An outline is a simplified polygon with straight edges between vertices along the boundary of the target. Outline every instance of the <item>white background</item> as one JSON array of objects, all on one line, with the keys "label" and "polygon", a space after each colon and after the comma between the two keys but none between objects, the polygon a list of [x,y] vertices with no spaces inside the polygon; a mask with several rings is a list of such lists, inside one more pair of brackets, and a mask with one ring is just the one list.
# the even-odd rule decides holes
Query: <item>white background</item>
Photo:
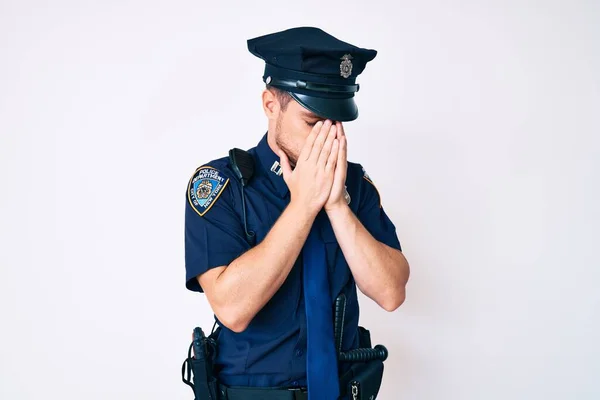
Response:
[{"label": "white background", "polygon": [[600,399],[600,273],[597,244],[600,234],[600,3],[596,1],[386,1],[258,1],[233,3],[210,1],[1,1],[0,13],[0,399],[192,399],[192,392],[180,380],[180,370],[194,326],[212,327],[212,315],[203,295],[185,291],[183,255],[184,196],[187,180],[198,165],[227,154],[229,147],[254,147],[267,127],[260,103],[263,64],[246,50],[246,39],[295,26],[316,25],[342,39],[380,52],[359,78],[360,120],[346,125],[351,161],[361,162],[377,184],[413,269],[406,304],[390,315],[362,296],[362,324],[371,329],[375,343],[383,343],[390,349],[381,399]]}]

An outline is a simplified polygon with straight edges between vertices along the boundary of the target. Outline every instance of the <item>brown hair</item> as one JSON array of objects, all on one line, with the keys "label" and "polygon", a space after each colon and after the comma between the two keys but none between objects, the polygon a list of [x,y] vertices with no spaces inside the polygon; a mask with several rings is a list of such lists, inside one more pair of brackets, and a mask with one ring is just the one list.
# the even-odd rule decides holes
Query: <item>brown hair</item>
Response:
[{"label": "brown hair", "polygon": [[266,85],[266,89],[270,91],[275,95],[279,102],[281,107],[281,112],[285,112],[289,103],[292,99],[292,96],[286,91],[280,89],[276,87],[268,85]]}]

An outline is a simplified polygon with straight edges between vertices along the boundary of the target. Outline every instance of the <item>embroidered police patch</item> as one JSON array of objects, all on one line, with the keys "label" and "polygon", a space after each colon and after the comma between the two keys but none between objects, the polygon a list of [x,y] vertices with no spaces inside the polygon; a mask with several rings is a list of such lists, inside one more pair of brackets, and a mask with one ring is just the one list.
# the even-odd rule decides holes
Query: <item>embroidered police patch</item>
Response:
[{"label": "embroidered police patch", "polygon": [[362,169],[364,178],[367,180],[372,184],[373,184],[373,182],[369,175],[368,175],[366,171],[363,166],[363,168]]},{"label": "embroidered police patch", "polygon": [[198,169],[190,181],[188,187],[188,199],[193,209],[202,217],[212,206],[217,200],[229,181],[229,179],[225,177],[216,169],[212,167],[207,166]]},{"label": "embroidered police patch", "polygon": [[364,167],[362,168],[363,172],[363,178],[372,185],[375,189],[379,198],[380,202],[379,206],[382,208],[381,197],[377,188],[368,174],[364,168]]}]

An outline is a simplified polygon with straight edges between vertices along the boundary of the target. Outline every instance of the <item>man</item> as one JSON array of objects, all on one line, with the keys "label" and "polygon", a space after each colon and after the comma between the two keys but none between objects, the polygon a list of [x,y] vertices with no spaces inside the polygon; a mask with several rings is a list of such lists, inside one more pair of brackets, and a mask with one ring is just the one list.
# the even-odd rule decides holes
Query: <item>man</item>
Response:
[{"label": "man", "polygon": [[[262,105],[268,121],[268,132],[250,152],[255,164],[253,175],[243,187],[229,158],[217,159],[198,168],[190,180],[187,192],[185,231],[187,289],[205,293],[221,329],[216,362],[219,380],[226,392],[230,387],[253,388],[308,389],[310,399],[336,399],[340,395],[338,377],[348,366],[338,365],[333,341],[332,302],[342,293],[347,299],[341,347],[345,351],[359,347],[357,287],[386,311],[393,311],[403,303],[409,270],[392,223],[382,208],[379,194],[372,181],[359,164],[347,162],[347,140],[342,122],[354,120],[359,114],[353,97],[358,89],[355,79],[375,56],[377,51],[357,47],[341,41],[317,28],[296,28],[248,40],[249,51],[266,62],[263,80],[267,86],[262,95]],[[282,397],[292,392],[283,390],[263,390],[257,398],[281,399],[306,397]],[[228,398],[251,398],[248,390],[245,397],[230,390]]]}]

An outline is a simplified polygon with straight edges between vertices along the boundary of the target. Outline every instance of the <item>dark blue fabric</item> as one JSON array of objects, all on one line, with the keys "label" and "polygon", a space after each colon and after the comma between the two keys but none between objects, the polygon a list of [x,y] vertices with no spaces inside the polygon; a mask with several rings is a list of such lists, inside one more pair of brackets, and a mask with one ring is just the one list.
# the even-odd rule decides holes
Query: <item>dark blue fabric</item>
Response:
[{"label": "dark blue fabric", "polygon": [[[282,386],[287,387],[306,386],[306,361],[307,331],[303,287],[303,260],[300,256],[282,286],[251,322],[245,332],[235,333],[223,326],[219,340],[219,352],[216,360],[220,371],[220,378],[224,384],[240,386]],[[227,156],[202,165],[218,169],[229,181],[218,199],[204,215],[200,216],[192,207],[186,197],[185,224],[185,260],[187,288],[194,291],[203,291],[195,278],[213,267],[226,266],[250,248],[246,241],[243,224],[240,185],[229,165]],[[263,240],[290,201],[289,191],[282,177],[271,172],[271,166],[280,158],[269,148],[266,134],[257,146],[249,150],[256,160],[255,174],[245,189],[249,228],[255,232],[257,245]],[[335,299],[341,292],[347,296],[347,307],[342,346],[343,352],[358,347],[358,332],[359,310],[356,286],[327,218],[320,228],[325,250],[331,297]],[[400,249],[394,226],[380,206],[380,198],[375,186],[365,178],[361,165],[348,162],[347,189],[351,197],[350,208],[371,234],[377,239],[395,248]]]},{"label": "dark blue fabric", "polygon": [[[373,60],[377,54],[377,50],[362,48],[345,42],[318,28],[312,27],[298,27],[253,38],[247,41],[248,50],[254,55],[265,61],[265,71],[263,79],[269,76],[274,78],[300,80],[316,83],[345,85],[354,84],[357,76],[363,72],[368,62]],[[349,76],[345,78],[340,73],[340,65],[342,60],[347,54],[351,57],[352,68]],[[305,94],[315,94],[308,91],[299,89],[288,90]],[[340,96],[332,93],[318,95],[333,98]]]},{"label": "dark blue fabric", "polygon": [[324,243],[320,235],[320,229],[327,221],[327,217],[322,211],[316,219],[308,236],[303,250],[304,266],[304,272],[303,276],[307,322],[307,377],[309,400],[328,399],[337,399],[339,395],[337,357],[333,327],[333,301],[331,297],[326,260],[326,251]]}]

